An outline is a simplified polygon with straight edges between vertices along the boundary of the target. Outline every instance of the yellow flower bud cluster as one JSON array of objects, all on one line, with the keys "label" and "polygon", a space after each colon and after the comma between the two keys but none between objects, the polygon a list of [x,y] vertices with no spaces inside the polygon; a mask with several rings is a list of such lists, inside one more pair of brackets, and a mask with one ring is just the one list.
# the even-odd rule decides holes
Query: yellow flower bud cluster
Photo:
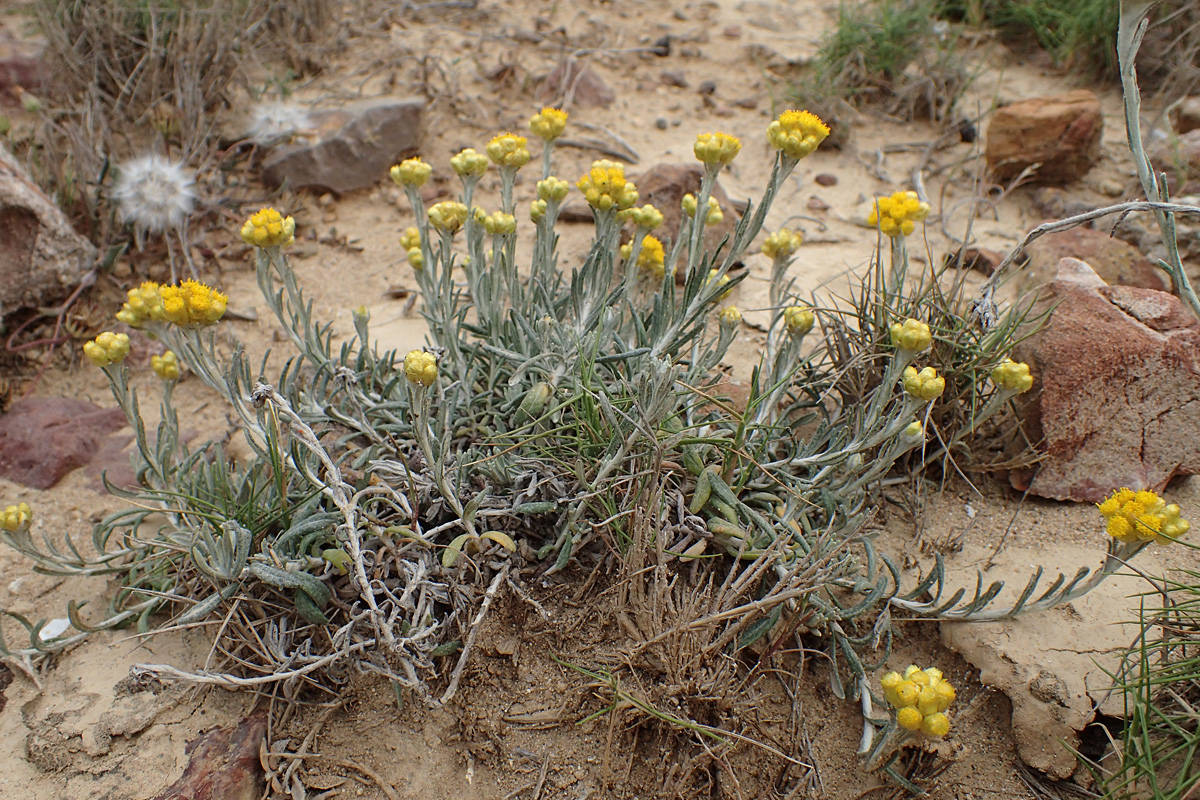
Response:
[{"label": "yellow flower bud cluster", "polygon": [[1190,523],[1181,517],[1181,508],[1175,504],[1167,504],[1157,493],[1147,490],[1137,491],[1127,488],[1122,488],[1114,493],[1097,507],[1108,522],[1107,533],[1121,542],[1130,543],[1154,541],[1165,545],[1185,534],[1190,528]]},{"label": "yellow flower bud cluster", "polygon": [[890,341],[894,347],[914,353],[922,352],[932,344],[932,334],[928,325],[915,319],[909,318],[902,323],[894,323],[889,326]]},{"label": "yellow flower bud cluster", "polygon": [[929,402],[941,396],[945,388],[945,379],[937,375],[936,369],[932,367],[926,367],[918,372],[915,367],[910,366],[905,369],[903,377],[903,385],[905,390],[911,397],[925,402]]},{"label": "yellow flower bud cluster", "polygon": [[946,711],[956,697],[956,690],[943,676],[942,672],[935,668],[918,669],[915,665],[910,665],[902,675],[893,671],[883,676],[881,682],[887,702],[895,709],[898,724],[907,731],[919,731],[928,737],[940,739],[949,732],[950,724]]},{"label": "yellow flower bud cluster", "polygon": [[32,511],[28,504],[21,502],[20,504],[7,506],[0,515],[0,527],[10,532],[15,532],[23,526],[27,525],[32,519]]},{"label": "yellow flower bud cluster", "polygon": [[423,255],[420,245],[420,235],[419,230],[415,227],[408,227],[401,236],[399,242],[401,246],[405,251],[407,259],[412,267],[416,270],[422,269],[424,265]]},{"label": "yellow flower bud cluster", "polygon": [[619,213],[619,217],[622,221],[631,220],[636,227],[649,231],[656,229],[663,224],[664,218],[663,213],[651,204],[647,204],[640,207],[632,207]]},{"label": "yellow flower bud cluster", "polygon": [[267,207],[253,214],[244,224],[240,232],[242,238],[247,244],[257,247],[265,248],[286,246],[294,241],[295,223],[293,216],[283,217],[276,209]]},{"label": "yellow flower bud cluster", "polygon": [[516,229],[516,221],[514,216],[501,211],[496,211],[490,215],[486,215],[482,221],[483,227],[487,233],[494,236],[501,235],[510,235],[515,233]]},{"label": "yellow flower bud cluster", "polygon": [[742,313],[736,306],[732,305],[722,309],[718,316],[719,323],[722,327],[733,328],[739,325],[742,320]]},{"label": "yellow flower bud cluster", "polygon": [[161,379],[169,381],[177,380],[180,376],[180,367],[178,359],[176,355],[173,351],[168,350],[160,356],[156,355],[151,358],[151,366],[153,370]]},{"label": "yellow flower bud cluster", "polygon": [[912,191],[894,193],[889,197],[878,197],[866,221],[869,226],[878,227],[882,233],[890,237],[907,236],[915,230],[915,223],[924,220],[930,212],[930,205],[919,200],[917,193]]},{"label": "yellow flower bud cluster", "polygon": [[693,148],[697,159],[709,166],[725,166],[731,163],[741,150],[741,143],[738,138],[721,132],[699,134]]},{"label": "yellow flower bud cluster", "polygon": [[577,182],[577,186],[584,195],[589,205],[598,210],[607,211],[614,208],[619,211],[632,207],[638,201],[638,194],[635,185],[626,179],[623,166],[608,160],[598,160],[593,162],[592,166],[588,173]]},{"label": "yellow flower bud cluster", "polygon": [[436,380],[438,376],[437,363],[434,355],[425,351],[413,350],[406,355],[404,363],[404,369],[406,377],[411,383],[427,387],[431,386]]},{"label": "yellow flower bud cluster", "polygon": [[84,344],[83,348],[85,356],[97,367],[104,367],[121,362],[128,355],[130,348],[130,340],[127,334],[107,331],[98,335],[95,339]]},{"label": "yellow flower bud cluster", "polygon": [[[707,290],[713,286],[719,288],[729,283],[730,279],[728,275],[723,275],[718,278],[719,269],[711,269],[704,282],[704,289]],[[722,300],[727,299],[730,295],[733,289],[728,289],[716,296],[714,300]]]},{"label": "yellow flower bud cluster", "polygon": [[[642,248],[638,255],[636,266],[648,271],[656,278],[661,280],[665,274],[665,250],[661,241],[655,237],[646,234],[642,241]],[[619,249],[623,258],[628,259],[632,254],[632,245],[626,244]]]},{"label": "yellow flower bud cluster", "polygon": [[1033,385],[1033,379],[1028,365],[1023,362],[1015,362],[1010,359],[1006,359],[991,372],[992,382],[1000,389],[1004,391],[1019,394],[1029,391]]},{"label": "yellow flower bud cluster", "polygon": [[487,157],[471,148],[466,148],[450,159],[451,168],[461,177],[474,176],[478,177],[484,174],[488,168],[489,162]]},{"label": "yellow flower bud cluster", "polygon": [[226,295],[194,280],[186,280],[178,286],[164,286],[160,288],[163,307],[163,316],[166,321],[179,325],[190,325],[203,326],[216,323],[225,313],[228,299]]},{"label": "yellow flower bud cluster", "polygon": [[392,166],[389,173],[393,181],[399,186],[421,187],[428,181],[432,174],[432,166],[418,157],[403,160],[399,165]]},{"label": "yellow flower bud cluster", "polygon": [[140,328],[149,320],[163,320],[162,300],[159,283],[151,282],[144,282],[138,287],[128,290],[127,299],[122,308],[116,315],[117,320],[133,328]]},{"label": "yellow flower bud cluster", "polygon": [[815,323],[815,315],[811,309],[803,306],[791,306],[784,309],[783,317],[786,329],[794,336],[801,337],[811,331]]},{"label": "yellow flower bud cluster", "polygon": [[[708,202],[708,212],[706,218],[706,224],[713,225],[720,223],[723,219],[723,213],[718,202],[715,198],[710,196]],[[697,199],[693,194],[689,193],[683,196],[682,201],[682,208],[689,218],[693,218],[696,216],[697,204]]]},{"label": "yellow flower bud cluster", "polygon": [[485,149],[489,159],[498,166],[518,169],[528,163],[531,157],[527,145],[527,138],[511,133],[504,133],[496,136],[489,142]]},{"label": "yellow flower bud cluster", "polygon": [[543,200],[536,200],[531,203],[530,212],[530,219],[535,223],[539,223],[545,216],[547,209],[547,202]]},{"label": "yellow flower bud cluster", "polygon": [[561,203],[566,197],[569,191],[569,183],[554,176],[550,176],[538,182],[536,186],[538,199],[548,203],[552,201]]},{"label": "yellow flower bud cluster", "polygon": [[802,242],[802,235],[798,232],[794,232],[786,228],[782,228],[767,237],[762,246],[761,250],[763,254],[775,261],[788,259],[798,250]]},{"label": "yellow flower bud cluster", "polygon": [[818,116],[807,111],[788,110],[782,113],[778,119],[770,123],[767,129],[768,140],[774,148],[783,152],[785,156],[794,159],[801,159],[812,153],[829,134],[831,130]]},{"label": "yellow flower bud cluster", "polygon": [[443,201],[432,206],[428,211],[428,221],[437,230],[453,234],[462,228],[465,223],[469,213],[466,204],[454,201]]},{"label": "yellow flower bud cluster", "polygon": [[542,108],[540,112],[532,117],[529,121],[529,128],[537,136],[548,142],[554,141],[564,133],[568,117],[568,113],[560,109],[548,106]]}]

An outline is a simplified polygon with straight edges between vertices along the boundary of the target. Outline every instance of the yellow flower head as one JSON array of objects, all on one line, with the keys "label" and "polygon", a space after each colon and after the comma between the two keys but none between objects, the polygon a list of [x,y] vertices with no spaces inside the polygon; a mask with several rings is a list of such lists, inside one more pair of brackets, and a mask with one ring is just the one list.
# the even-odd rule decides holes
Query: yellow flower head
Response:
[{"label": "yellow flower head", "polygon": [[722,309],[718,316],[719,323],[722,327],[731,328],[737,327],[742,322],[742,314],[736,306],[732,305]]},{"label": "yellow flower head", "polygon": [[785,156],[796,160],[801,159],[812,153],[829,134],[831,130],[818,116],[807,111],[789,110],[780,115],[778,119],[770,123],[767,129],[768,139],[774,148],[783,152]]},{"label": "yellow flower head", "polygon": [[450,159],[452,169],[461,177],[474,176],[478,177],[484,174],[488,168],[489,164],[487,156],[477,152],[471,148],[466,148]]},{"label": "yellow flower head", "polygon": [[1097,507],[1107,520],[1107,532],[1114,538],[1126,543],[1156,541],[1161,544],[1166,544],[1187,533],[1191,524],[1181,517],[1181,508],[1175,504],[1168,505],[1156,492],[1145,490],[1140,491],[1124,488],[1115,492]]},{"label": "yellow flower head", "polygon": [[[704,282],[704,288],[707,290],[711,285],[719,288],[729,283],[730,279],[728,275],[722,275],[718,278],[719,269],[711,269]],[[724,300],[728,298],[733,289],[728,289],[713,298],[715,300]]]},{"label": "yellow flower head", "polygon": [[177,356],[173,351],[168,350],[161,356],[153,356],[151,359],[151,365],[154,372],[161,378],[168,381],[177,380],[180,376],[180,368]]},{"label": "yellow flower head", "polygon": [[[720,223],[723,219],[723,213],[718,202],[715,197],[710,196],[708,200],[708,212],[706,218],[706,224],[713,225]],[[682,208],[689,218],[694,218],[696,214],[698,200],[692,193],[686,193],[682,199]]]},{"label": "yellow flower head", "polygon": [[399,242],[402,248],[406,251],[416,248],[420,248],[420,239],[419,230],[415,227],[408,227],[401,236]]},{"label": "yellow flower head", "polygon": [[518,169],[528,163],[531,157],[527,145],[527,138],[511,133],[504,133],[496,136],[489,142],[485,149],[489,159],[498,166]]},{"label": "yellow flower head", "polygon": [[418,157],[403,160],[399,165],[392,166],[389,173],[393,181],[399,186],[421,187],[428,181],[432,173],[432,166]]},{"label": "yellow flower head", "polygon": [[956,690],[943,676],[941,671],[933,668],[922,670],[910,665],[903,674],[891,672],[883,676],[881,683],[886,701],[896,710],[897,723],[903,728],[910,731],[919,731],[932,738],[941,738],[949,732],[949,719],[945,713],[956,697]]},{"label": "yellow flower head", "polygon": [[710,167],[717,167],[729,165],[741,150],[741,143],[738,138],[721,132],[715,133],[703,133],[698,136],[693,148],[696,158]]},{"label": "yellow flower head", "polygon": [[937,375],[935,368],[931,367],[926,367],[918,372],[914,366],[908,366],[904,372],[903,383],[905,391],[912,397],[925,402],[929,402],[940,396],[945,388],[945,379]]},{"label": "yellow flower head", "polygon": [[130,349],[130,340],[127,334],[107,331],[98,335],[95,339],[84,344],[83,348],[85,356],[97,367],[104,367],[122,362],[128,354]]},{"label": "yellow flower head", "polygon": [[532,222],[536,223],[540,222],[545,216],[547,208],[547,202],[543,200],[536,200],[531,203],[530,212],[530,217]]},{"label": "yellow flower head", "polygon": [[487,233],[494,236],[501,235],[510,235],[516,232],[516,221],[514,216],[501,211],[497,211],[486,216],[483,221],[484,228]]},{"label": "yellow flower head", "polygon": [[647,204],[640,207],[632,207],[618,213],[621,221],[632,220],[635,226],[646,231],[651,231],[661,226],[664,220],[663,214],[651,204]]},{"label": "yellow flower head", "polygon": [[561,180],[553,176],[550,176],[538,182],[536,186],[538,198],[548,203],[552,201],[561,203],[566,197],[569,191],[569,184],[566,180]]},{"label": "yellow flower head", "polygon": [[428,211],[428,221],[437,230],[453,234],[462,228],[465,223],[469,213],[466,205],[455,201],[445,201],[433,205]]},{"label": "yellow flower head", "polygon": [[815,323],[815,315],[811,309],[803,306],[791,306],[784,309],[783,317],[786,328],[793,336],[802,337],[811,331]]},{"label": "yellow flower head", "polygon": [[802,235],[798,232],[794,232],[786,228],[782,228],[767,237],[762,246],[762,253],[774,261],[785,260],[791,257],[799,248],[802,242]]},{"label": "yellow flower head", "polygon": [[548,142],[553,141],[561,136],[565,129],[568,117],[568,113],[560,109],[548,106],[542,108],[540,112],[532,117],[529,121],[530,130],[537,136]]},{"label": "yellow flower head", "polygon": [[149,320],[163,320],[162,303],[159,284],[152,282],[144,282],[138,287],[128,290],[127,294],[128,298],[121,310],[117,312],[116,317],[119,321],[134,328],[140,328]]},{"label": "yellow flower head", "polygon": [[0,527],[10,532],[15,532],[22,527],[29,524],[32,519],[32,512],[30,507],[26,503],[22,502],[17,505],[11,505],[5,508],[0,515]]},{"label": "yellow flower head", "polygon": [[577,182],[577,186],[584,195],[589,205],[598,210],[607,211],[615,208],[619,211],[632,207],[638,201],[638,194],[635,185],[626,179],[623,166],[608,160],[594,161],[589,172]]},{"label": "yellow flower head", "polygon": [[228,299],[226,295],[194,280],[186,280],[178,286],[164,286],[160,288],[163,306],[163,316],[166,321],[179,325],[188,325],[201,326],[215,324],[225,313]]},{"label": "yellow flower head", "polygon": [[656,278],[661,280],[665,273],[665,251],[662,242],[654,236],[646,235],[642,241],[642,247],[637,259],[637,266],[649,272]]},{"label": "yellow flower head", "polygon": [[894,323],[889,326],[889,334],[891,343],[894,347],[914,353],[922,352],[932,344],[932,334],[928,325],[916,319],[908,318],[902,323]]},{"label": "yellow flower head", "polygon": [[1033,380],[1028,364],[1021,362],[1015,362],[1010,359],[1006,359],[993,370],[991,375],[993,383],[1002,391],[1019,394],[1029,391],[1033,385]]},{"label": "yellow flower head", "polygon": [[268,207],[262,209],[251,216],[241,228],[241,237],[247,244],[257,247],[265,248],[286,246],[294,241],[295,222],[292,216],[284,217],[275,209]]},{"label": "yellow flower head", "polygon": [[424,351],[414,350],[409,352],[405,358],[404,367],[406,378],[413,384],[428,387],[432,385],[438,377],[437,362],[434,355]]},{"label": "yellow flower head", "polygon": [[882,233],[890,237],[907,236],[915,230],[915,223],[924,220],[930,212],[930,205],[919,200],[917,193],[912,191],[893,193],[890,197],[878,197],[867,219],[867,225],[879,228]]}]

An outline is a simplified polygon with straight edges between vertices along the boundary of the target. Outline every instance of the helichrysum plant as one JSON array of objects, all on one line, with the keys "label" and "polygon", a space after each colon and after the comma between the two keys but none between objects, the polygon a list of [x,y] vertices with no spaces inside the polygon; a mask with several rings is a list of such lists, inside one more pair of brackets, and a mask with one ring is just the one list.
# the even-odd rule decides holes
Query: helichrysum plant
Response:
[{"label": "helichrysum plant", "polygon": [[[951,446],[1034,383],[1027,366],[1009,361],[1011,325],[968,337],[929,323],[935,312],[918,281],[905,281],[907,253],[894,249],[893,281],[869,277],[849,319],[796,292],[787,270],[803,254],[802,235],[788,228],[766,233],[760,246],[771,263],[770,323],[743,408],[722,401],[719,367],[742,324],[731,267],[746,257],[787,178],[830,132],[813,113],[788,110],[759,133],[776,153],[766,188],[715,253],[704,248],[704,229],[725,214],[711,199],[716,177],[744,154],[741,139],[723,132],[700,133],[692,147],[705,172],[678,230],[664,230],[661,210],[643,204],[620,163],[601,159],[573,180],[554,174],[551,146],[567,132],[567,114],[545,107],[528,124],[543,149],[543,175],[526,182],[519,212],[516,177],[532,158],[527,137],[506,132],[439,165],[413,157],[390,170],[415,215],[398,240],[418,282],[429,333],[426,345],[403,355],[374,345],[365,307],[352,311],[353,336],[335,346],[332,327],[317,320],[286,255],[299,223],[274,208],[259,209],[236,231],[253,249],[258,286],[297,355],[271,381],[252,369],[240,347],[222,355],[215,338],[229,300],[219,289],[194,281],[133,287],[117,318],[169,349],[151,360],[162,391],[159,431],[148,436],[129,376],[129,337],[104,333],[85,348],[134,426],[139,484],[133,509],[107,517],[94,531],[95,557],[33,540],[30,513],[5,511],[0,536],[46,571],[73,575],[114,574],[122,581],[111,615],[71,613],[79,633],[136,620],[141,628],[212,620],[224,659],[190,675],[164,664],[143,667],[156,674],[230,686],[331,688],[349,668],[379,674],[427,703],[452,697],[490,602],[529,560],[546,577],[570,568],[603,538],[619,550],[639,535],[686,561],[704,557],[761,588],[752,607],[722,620],[718,641],[745,648],[788,612],[824,634],[835,693],[868,699],[891,646],[890,609],[942,620],[998,619],[1063,603],[1094,586],[1150,539],[1171,540],[1187,530],[1179,509],[1136,494],[1103,505],[1113,535],[1108,563],[1042,589],[1037,572],[1014,603],[997,604],[998,585],[942,597],[948,580],[942,560],[911,586],[891,559],[876,551],[867,528],[880,483],[897,462],[927,448],[932,416],[958,381],[972,380],[982,401],[960,428],[938,433]],[[946,736],[954,690],[935,669],[913,669],[897,680],[884,675],[886,719],[865,703],[864,758],[879,769],[913,736]],[[175,385],[194,376],[215,390],[233,411],[254,457],[234,465],[215,442],[192,449],[181,439],[172,400]],[[573,190],[593,209],[592,246],[578,262],[561,263],[555,228],[561,206]],[[458,197],[426,207],[419,190],[437,168],[453,171],[462,186]],[[929,210],[907,197],[878,207],[903,239]],[[473,199],[480,177],[493,168],[500,176],[501,208],[482,208]],[[517,249],[521,227],[534,226],[532,252]],[[34,639],[33,647],[10,652],[27,659],[52,646]],[[972,372],[955,373],[968,338]]]}]

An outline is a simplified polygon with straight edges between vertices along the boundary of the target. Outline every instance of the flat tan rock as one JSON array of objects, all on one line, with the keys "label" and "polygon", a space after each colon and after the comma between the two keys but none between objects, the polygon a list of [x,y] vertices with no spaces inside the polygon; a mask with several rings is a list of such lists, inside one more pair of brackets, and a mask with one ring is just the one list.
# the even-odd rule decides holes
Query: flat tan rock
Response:
[{"label": "flat tan rock", "polygon": [[986,143],[986,161],[995,180],[1003,182],[1017,177],[1024,170],[1036,164],[1035,180],[1049,183],[1065,183],[1079,179],[1101,159],[1100,147],[1103,130],[1103,119],[1099,100],[1092,91],[1076,90],[1060,95],[1022,100],[997,109],[987,130]]}]

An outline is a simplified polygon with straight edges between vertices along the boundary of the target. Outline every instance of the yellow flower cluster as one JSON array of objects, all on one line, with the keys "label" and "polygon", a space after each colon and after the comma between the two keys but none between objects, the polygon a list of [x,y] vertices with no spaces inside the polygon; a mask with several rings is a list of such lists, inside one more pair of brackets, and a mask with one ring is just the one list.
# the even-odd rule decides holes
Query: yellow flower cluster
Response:
[{"label": "yellow flower cluster", "polygon": [[802,242],[802,235],[798,232],[794,232],[786,228],[782,228],[774,233],[769,235],[764,242],[761,249],[762,253],[773,260],[784,260],[791,257],[799,248]]},{"label": "yellow flower cluster", "polygon": [[530,212],[530,219],[535,223],[539,223],[545,216],[547,209],[547,202],[543,200],[536,200],[531,203]]},{"label": "yellow flower cluster", "polygon": [[494,236],[499,235],[510,235],[516,232],[516,221],[514,216],[501,211],[497,211],[484,217],[482,223],[484,228],[487,233]]},{"label": "yellow flower cluster", "polygon": [[554,176],[550,176],[538,182],[536,186],[538,198],[548,203],[552,201],[561,203],[566,197],[569,191],[569,183]]},{"label": "yellow flower cluster", "polygon": [[811,309],[801,306],[791,306],[784,309],[783,317],[786,328],[793,335],[798,337],[806,335],[815,325],[815,315]]},{"label": "yellow flower cluster", "polygon": [[697,159],[709,166],[725,166],[731,163],[741,150],[741,143],[738,138],[721,132],[699,134],[694,145],[694,154]]},{"label": "yellow flower cluster", "polygon": [[[713,225],[720,223],[723,219],[723,213],[718,202],[715,197],[710,196],[708,200],[708,212],[706,218],[706,224]],[[686,193],[682,199],[682,208],[689,218],[695,218],[697,209],[697,199],[692,193]]]},{"label": "yellow flower cluster", "polygon": [[415,227],[408,227],[401,236],[399,242],[403,250],[405,250],[407,258],[410,264],[414,269],[418,270],[422,269],[424,265],[423,256],[420,246],[420,235],[419,230]]},{"label": "yellow flower cluster", "polygon": [[488,168],[489,162],[487,157],[471,148],[466,148],[449,160],[453,169],[460,177],[473,176],[482,176]]},{"label": "yellow flower cluster", "polygon": [[1015,362],[1010,359],[1006,359],[993,370],[991,375],[993,383],[1003,391],[1019,394],[1029,391],[1033,385],[1033,379],[1028,365],[1023,362]]},{"label": "yellow flower cluster", "polygon": [[98,335],[95,339],[84,344],[83,348],[85,356],[97,367],[104,367],[122,362],[128,354],[130,349],[130,340],[127,334],[107,331]]},{"label": "yellow flower cluster", "polygon": [[153,370],[158,376],[164,380],[170,381],[177,380],[180,376],[180,366],[176,354],[172,351],[168,350],[160,356],[153,356],[151,359],[151,366]]},{"label": "yellow flower cluster", "polygon": [[594,161],[589,172],[577,182],[577,186],[584,195],[589,205],[598,210],[607,211],[614,208],[620,211],[631,207],[638,201],[638,194],[635,185],[626,179],[623,166],[608,160]]},{"label": "yellow flower cluster", "polygon": [[406,355],[404,363],[404,369],[406,377],[411,383],[427,387],[431,386],[436,380],[438,376],[437,363],[434,355],[425,351],[413,350]]},{"label": "yellow flower cluster", "polygon": [[542,108],[540,112],[532,117],[529,121],[529,128],[537,136],[548,142],[554,141],[564,133],[568,117],[568,113],[560,109],[548,106]]},{"label": "yellow flower cluster", "polygon": [[829,134],[831,130],[818,116],[807,111],[789,110],[780,115],[778,119],[770,123],[767,129],[768,139],[774,148],[783,152],[785,156],[794,159],[801,159],[812,153]]},{"label": "yellow flower cluster", "polygon": [[656,229],[663,224],[664,218],[663,213],[651,204],[647,204],[640,207],[633,207],[620,212],[619,217],[622,221],[631,220],[636,227],[649,231]]},{"label": "yellow flower cluster", "polygon": [[896,716],[898,724],[907,731],[919,731],[931,738],[942,738],[949,732],[950,724],[946,711],[956,697],[956,690],[943,676],[942,672],[935,668],[918,669],[915,665],[910,665],[903,675],[893,671],[883,676],[881,682],[886,700],[897,712]]},{"label": "yellow flower cluster", "polygon": [[719,324],[724,327],[732,328],[738,326],[742,320],[742,313],[736,306],[732,305],[721,310],[718,316]]},{"label": "yellow flower cluster", "polygon": [[[656,278],[661,280],[665,274],[665,250],[661,241],[655,237],[646,234],[642,241],[642,248],[639,253],[636,264],[639,268],[647,270]],[[623,258],[628,259],[632,254],[632,245],[626,244],[619,249]]]},{"label": "yellow flower cluster", "polygon": [[140,328],[149,320],[163,320],[162,301],[159,284],[152,282],[144,282],[138,287],[128,290],[127,299],[122,308],[116,315],[117,320],[133,328]]},{"label": "yellow flower cluster", "polygon": [[253,214],[244,224],[240,232],[242,238],[248,245],[265,248],[286,246],[294,241],[295,223],[293,216],[283,217],[276,209],[267,207]]},{"label": "yellow flower cluster", "polygon": [[23,526],[28,524],[32,518],[32,510],[26,503],[22,502],[20,504],[7,506],[0,515],[0,527],[10,532],[15,532]]},{"label": "yellow flower cluster", "polygon": [[945,388],[945,379],[937,375],[936,369],[932,367],[926,367],[918,372],[915,367],[909,366],[904,370],[903,383],[904,389],[911,397],[925,402],[929,402],[941,396]]},{"label": "yellow flower cluster", "polygon": [[[718,278],[719,269],[711,269],[703,284],[706,291],[711,285],[719,288],[729,283],[730,279],[728,275],[723,275]],[[727,299],[730,295],[733,289],[728,289],[716,296],[714,300],[722,300]]]},{"label": "yellow flower cluster", "polygon": [[428,211],[428,221],[437,230],[453,234],[462,228],[465,223],[469,213],[466,204],[454,201],[443,201],[432,206]]},{"label": "yellow flower cluster", "polygon": [[225,313],[228,299],[226,295],[215,290],[202,283],[192,280],[186,280],[178,286],[164,286],[160,288],[163,312],[163,317],[166,321],[179,325],[195,325],[202,326],[216,323]]},{"label": "yellow flower cluster", "polygon": [[418,157],[403,160],[399,165],[392,166],[389,173],[393,181],[399,186],[421,187],[428,181],[432,174],[432,166]]},{"label": "yellow flower cluster", "polygon": [[932,344],[932,334],[928,325],[915,319],[909,318],[902,323],[894,323],[889,326],[890,341],[894,347],[914,353],[922,352]]},{"label": "yellow flower cluster", "polygon": [[1107,533],[1122,542],[1129,543],[1155,541],[1161,544],[1166,544],[1186,534],[1191,524],[1180,516],[1181,510],[1177,504],[1167,504],[1157,493],[1147,490],[1137,491],[1127,488],[1122,488],[1114,493],[1097,507],[1108,522]]},{"label": "yellow flower cluster", "polygon": [[528,163],[531,157],[527,145],[527,138],[511,133],[504,133],[496,136],[489,142],[485,149],[489,159],[498,166],[518,169]]},{"label": "yellow flower cluster", "polygon": [[916,191],[895,192],[889,197],[876,198],[875,204],[867,219],[867,224],[873,227],[878,227],[882,233],[890,237],[907,236],[915,230],[915,223],[924,220],[930,212],[930,204],[920,201]]}]

